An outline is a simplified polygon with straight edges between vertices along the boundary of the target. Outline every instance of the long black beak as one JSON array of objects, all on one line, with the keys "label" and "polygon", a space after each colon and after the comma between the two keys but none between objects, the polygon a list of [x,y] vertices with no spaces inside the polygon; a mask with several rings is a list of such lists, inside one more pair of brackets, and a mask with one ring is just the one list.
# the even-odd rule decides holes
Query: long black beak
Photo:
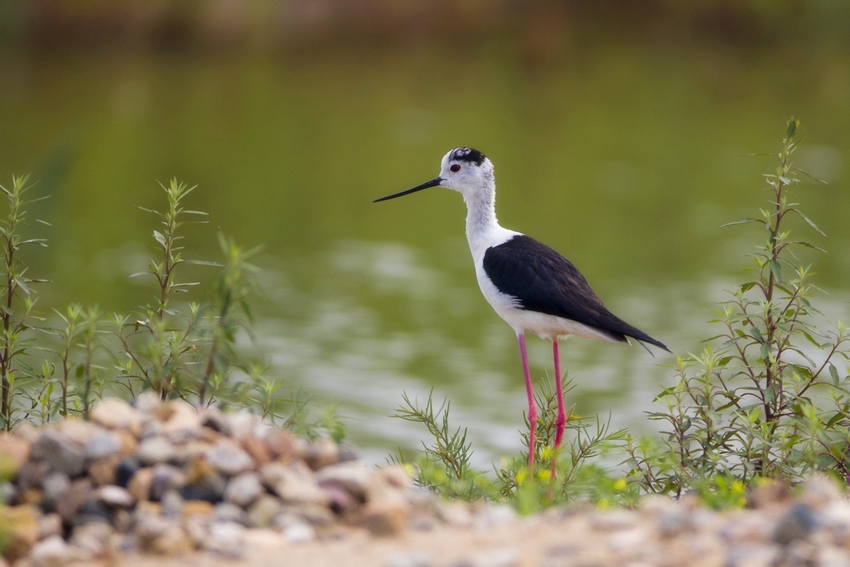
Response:
[{"label": "long black beak", "polygon": [[409,189],[374,200],[373,203],[379,202],[392,199],[406,195],[432,187],[438,186],[444,179],[440,177],[436,177],[436,178]]}]

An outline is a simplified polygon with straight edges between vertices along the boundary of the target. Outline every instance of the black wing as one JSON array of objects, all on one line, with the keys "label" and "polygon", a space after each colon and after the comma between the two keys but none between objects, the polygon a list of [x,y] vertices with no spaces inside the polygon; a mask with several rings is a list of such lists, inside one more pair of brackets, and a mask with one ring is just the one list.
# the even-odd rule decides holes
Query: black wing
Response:
[{"label": "black wing", "polygon": [[616,340],[625,341],[627,336],[669,351],[664,344],[618,318],[607,309],[575,266],[556,251],[528,236],[518,235],[502,244],[490,248],[484,253],[483,264],[485,272],[499,290],[516,298],[523,309],[561,317],[601,330]]}]

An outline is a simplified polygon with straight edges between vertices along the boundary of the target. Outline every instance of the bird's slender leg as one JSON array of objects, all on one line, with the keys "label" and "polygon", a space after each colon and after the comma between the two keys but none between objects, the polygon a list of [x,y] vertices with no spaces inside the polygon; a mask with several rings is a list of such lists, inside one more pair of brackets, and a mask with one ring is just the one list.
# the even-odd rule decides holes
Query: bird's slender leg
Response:
[{"label": "bird's slender leg", "polygon": [[555,370],[556,384],[556,391],[558,407],[558,414],[555,422],[556,428],[556,435],[553,449],[551,469],[551,479],[555,478],[558,450],[561,443],[567,418],[565,408],[563,392],[562,377],[560,367],[559,344],[557,336],[553,341],[553,354]]},{"label": "bird's slender leg", "polygon": [[559,343],[556,337],[553,341],[553,354],[555,370],[557,400],[558,406],[558,415],[555,423],[556,427],[556,436],[554,444],[555,450],[560,446],[565,428],[566,420],[566,415],[563,391],[562,376],[560,366]]},{"label": "bird's slender leg", "polygon": [[533,388],[523,332],[518,332],[517,336],[521,355],[529,407],[527,415],[530,427],[528,442],[529,453],[528,458],[528,463],[530,469],[533,465],[535,450],[535,436],[537,421],[537,412],[534,397]]}]

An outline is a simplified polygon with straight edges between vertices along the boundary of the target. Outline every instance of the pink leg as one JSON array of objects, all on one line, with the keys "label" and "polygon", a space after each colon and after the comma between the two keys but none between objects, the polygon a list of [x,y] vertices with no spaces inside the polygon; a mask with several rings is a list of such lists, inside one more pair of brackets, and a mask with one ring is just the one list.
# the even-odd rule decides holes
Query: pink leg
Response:
[{"label": "pink leg", "polygon": [[529,408],[527,416],[530,425],[529,438],[529,449],[528,462],[529,468],[533,466],[535,451],[535,436],[537,420],[537,412],[534,399],[533,388],[524,338],[524,334],[521,332],[517,334],[521,355],[524,374]]},{"label": "pink leg", "polygon": [[559,346],[558,339],[553,339],[553,351],[556,380],[556,389],[558,408],[558,415],[556,421],[556,435],[554,447],[556,449],[559,447],[562,440],[566,422],[566,414],[563,393],[562,376],[560,367]]}]

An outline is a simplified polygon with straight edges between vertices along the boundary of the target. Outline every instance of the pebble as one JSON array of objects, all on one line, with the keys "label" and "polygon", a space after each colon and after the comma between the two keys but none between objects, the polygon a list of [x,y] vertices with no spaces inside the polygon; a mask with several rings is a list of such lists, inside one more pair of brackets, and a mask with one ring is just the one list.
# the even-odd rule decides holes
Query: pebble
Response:
[{"label": "pebble", "polygon": [[108,507],[115,508],[131,508],[135,502],[135,499],[127,489],[113,485],[105,485],[97,488],[92,496]]},{"label": "pebble", "polygon": [[0,432],[0,460],[0,478],[14,478],[30,457],[31,449],[30,443],[20,437],[4,432]]},{"label": "pebble", "polygon": [[90,421],[111,430],[124,429],[136,435],[141,431],[142,420],[142,416],[138,410],[122,400],[112,398],[103,400],[94,407],[89,415]]},{"label": "pebble", "polygon": [[217,444],[214,448],[208,451],[205,456],[207,461],[216,471],[228,477],[232,477],[239,474],[253,469],[255,465],[253,458],[245,451],[235,444],[228,442],[222,442]]},{"label": "pebble", "polygon": [[259,472],[265,485],[285,502],[327,504],[329,499],[325,492],[321,490],[310,469],[303,463],[298,461],[288,464],[277,462],[272,462],[262,466]]},{"label": "pebble", "polygon": [[84,561],[91,558],[81,550],[70,545],[60,536],[54,535],[38,542],[33,548],[30,554],[29,560],[32,567],[62,567],[70,563]]},{"label": "pebble", "polygon": [[317,472],[315,476],[320,486],[334,485],[341,488],[346,492],[356,498],[361,500],[365,500],[367,490],[369,489],[371,478],[374,474],[363,462],[345,462],[324,467]]},{"label": "pebble", "polygon": [[230,479],[224,491],[223,496],[225,501],[236,505],[245,508],[249,506],[254,502],[265,492],[259,474],[254,472],[244,472]]},{"label": "pebble", "polygon": [[777,543],[784,545],[788,544],[795,540],[802,539],[807,539],[818,523],[815,511],[809,506],[803,503],[799,503],[792,506],[780,519],[776,525],[773,534],[773,540]]},{"label": "pebble", "polygon": [[211,551],[230,558],[237,558],[242,556],[246,553],[245,542],[245,528],[240,524],[233,522],[218,522],[210,525],[208,535],[202,543],[202,547],[208,551]]},{"label": "pebble", "polygon": [[72,441],[70,437],[54,429],[45,429],[32,445],[32,457],[45,461],[52,471],[62,473],[70,477],[75,477],[81,474],[85,469],[85,455],[82,447]]},{"label": "pebble", "polygon": [[122,446],[121,438],[109,431],[99,431],[94,436],[85,443],[83,450],[85,457],[90,460],[102,459],[116,455],[121,450]]},{"label": "pebble", "polygon": [[178,454],[177,448],[168,440],[160,435],[143,440],[140,444],[136,453],[136,457],[142,466],[149,466],[176,461]]},{"label": "pebble", "polygon": [[[527,529],[553,522],[565,522],[564,532],[580,538],[543,551],[537,564],[547,567],[586,565],[733,567],[808,565],[819,567],[850,567],[850,505],[831,478],[815,475],[799,490],[780,483],[763,483],[750,494],[751,509],[716,512],[704,508],[692,494],[677,501],[658,496],[642,498],[637,510],[554,509],[523,519],[509,506],[440,501],[428,492],[413,487],[405,469],[397,464],[376,470],[326,438],[310,444],[245,412],[231,415],[212,409],[197,411],[184,402],[163,402],[148,392],[131,404],[108,399],[95,406],[89,422],[72,419],[38,428],[22,423],[12,435],[0,434],[0,455],[9,452],[8,463],[0,463],[0,472],[15,471],[11,481],[0,482],[0,490],[8,505],[0,508],[0,528],[9,531],[8,559],[32,566],[108,563],[123,549],[173,556],[199,550],[231,560],[244,560],[255,546],[352,537],[397,537],[411,530],[467,529],[480,534],[514,525]],[[470,551],[455,567],[507,567],[533,564],[516,549],[496,547],[485,552]],[[429,567],[437,563],[439,549],[398,554],[378,563],[386,567]]]}]

